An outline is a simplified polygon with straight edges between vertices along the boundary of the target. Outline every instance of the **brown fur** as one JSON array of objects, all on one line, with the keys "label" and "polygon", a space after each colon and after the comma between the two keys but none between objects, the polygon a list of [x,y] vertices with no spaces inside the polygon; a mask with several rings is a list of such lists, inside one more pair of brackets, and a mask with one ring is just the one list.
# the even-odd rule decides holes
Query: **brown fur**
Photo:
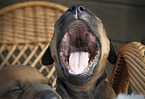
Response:
[{"label": "brown fur", "polygon": [[43,98],[49,96],[49,94],[56,94],[54,95],[58,94],[52,90],[50,86],[46,85],[48,84],[48,80],[36,69],[29,66],[25,66],[16,65],[12,66],[7,66],[3,69],[0,72],[0,99],[49,99],[47,98]]},{"label": "brown fur", "polygon": [[[65,99],[75,99],[73,98],[80,99],[86,99],[84,98],[91,99],[93,98],[98,99],[112,99],[116,98],[115,92],[114,91],[110,85],[104,80],[107,78],[106,75],[105,71],[106,66],[106,62],[109,54],[110,48],[110,42],[106,35],[106,33],[103,27],[101,20],[100,20],[97,25],[98,25],[99,32],[101,35],[101,41],[100,41],[102,46],[101,55],[100,61],[96,72],[92,80],[87,83],[83,85],[77,86],[72,84],[67,81],[62,73],[62,70],[60,65],[58,61],[58,56],[56,50],[56,32],[55,34],[52,41],[50,46],[51,50],[52,57],[54,58],[57,72],[59,73],[59,77],[57,85],[57,92],[59,92],[61,96]],[[97,79],[101,79],[100,83],[99,80]],[[103,78],[104,75],[106,78]],[[104,98],[101,97],[103,96]],[[64,90],[64,94],[63,92]],[[64,82],[66,83],[63,83]],[[67,90],[68,89],[70,90]]]},{"label": "brown fur", "polygon": [[[49,65],[53,63],[55,60],[55,65],[58,77],[57,82],[57,86],[56,91],[61,95],[63,99],[108,99],[112,99],[116,98],[116,95],[114,91],[111,86],[110,86],[106,80],[107,79],[106,68],[106,62],[108,57],[111,63],[115,63],[117,61],[114,61],[116,54],[115,55],[113,51],[111,46],[110,48],[110,42],[108,38],[107,37],[102,21],[93,14],[87,9],[82,6],[78,5],[73,5],[71,8],[66,11],[56,23],[55,25],[55,29],[53,37],[51,42],[42,59],[42,63],[45,65]],[[59,55],[58,46],[61,39],[60,38],[64,36],[64,34],[68,32],[67,29],[69,24],[75,20],[81,20],[91,28],[93,33],[92,33],[99,41],[101,49],[100,51],[101,55],[99,57],[99,61],[97,65],[95,65],[96,67],[93,71],[93,77],[92,74],[91,76],[92,72],[91,70],[84,74],[76,75],[71,75],[71,73],[68,73],[66,69],[63,68],[66,67],[62,65]],[[93,66],[95,64],[94,62]],[[111,51],[111,55],[110,53]]]}]

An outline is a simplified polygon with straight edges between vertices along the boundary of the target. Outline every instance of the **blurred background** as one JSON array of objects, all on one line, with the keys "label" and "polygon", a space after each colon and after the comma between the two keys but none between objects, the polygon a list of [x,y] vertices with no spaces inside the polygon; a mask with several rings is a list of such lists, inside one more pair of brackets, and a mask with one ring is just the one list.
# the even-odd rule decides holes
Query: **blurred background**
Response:
[{"label": "blurred background", "polygon": [[[136,41],[143,42],[141,43],[145,44],[145,0],[38,0],[41,1],[47,1],[60,4],[65,6],[68,7],[75,4],[83,5],[85,7],[89,9],[97,16],[102,20],[108,36],[114,46],[116,53],[121,47],[129,42]],[[0,9],[9,5],[27,1],[35,1],[33,0],[0,0]],[[114,66],[107,66],[109,73],[111,73],[112,67]]]}]

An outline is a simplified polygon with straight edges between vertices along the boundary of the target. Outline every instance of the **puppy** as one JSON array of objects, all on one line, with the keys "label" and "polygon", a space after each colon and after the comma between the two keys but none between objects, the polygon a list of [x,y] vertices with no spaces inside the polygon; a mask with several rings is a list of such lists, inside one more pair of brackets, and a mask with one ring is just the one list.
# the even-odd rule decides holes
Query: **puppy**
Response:
[{"label": "puppy", "polygon": [[106,62],[107,58],[113,65],[116,61],[116,55],[112,45],[111,44],[107,36],[101,20],[97,17],[90,11],[84,7],[80,5],[74,5],[68,9],[60,18],[56,23],[55,25],[55,29],[53,37],[51,42],[43,57],[42,58],[42,64],[46,65],[50,65],[51,64],[55,61],[55,65],[57,73],[58,78],[57,79],[57,86],[56,91],[61,95],[63,99],[111,99],[116,98],[116,95],[114,91],[111,86],[110,86],[106,80],[107,76],[106,71]]},{"label": "puppy", "polygon": [[61,99],[61,98],[56,92],[51,89],[51,87],[46,84],[48,84],[48,80],[36,69],[29,66],[25,66],[15,65],[13,66],[7,66],[0,71],[0,99]]}]

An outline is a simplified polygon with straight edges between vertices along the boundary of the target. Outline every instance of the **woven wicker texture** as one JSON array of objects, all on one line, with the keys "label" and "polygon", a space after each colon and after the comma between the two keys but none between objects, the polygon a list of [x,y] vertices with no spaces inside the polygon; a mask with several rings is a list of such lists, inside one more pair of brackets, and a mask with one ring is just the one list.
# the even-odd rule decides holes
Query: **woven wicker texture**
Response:
[{"label": "woven wicker texture", "polygon": [[123,93],[127,93],[128,91],[128,85],[130,84],[131,89],[132,89],[135,94],[139,94],[141,93],[145,95],[145,46],[138,42],[131,42],[120,49],[118,53],[118,57],[116,65],[115,65],[113,70],[111,79],[110,83],[115,90],[116,93],[118,94]]},{"label": "woven wicker texture", "polygon": [[67,10],[67,7],[65,7],[61,5],[49,2],[41,1],[29,1],[31,2],[26,2],[12,5],[4,8],[0,10],[0,69],[7,65],[12,64],[17,64],[30,65],[33,67],[35,67],[46,76],[49,78],[53,88],[55,87],[55,83],[56,77],[55,72],[55,68],[53,65],[48,67],[49,66],[42,66],[41,62],[41,58],[50,42],[53,35],[54,29],[54,25],[57,20],[62,14],[63,12]]}]

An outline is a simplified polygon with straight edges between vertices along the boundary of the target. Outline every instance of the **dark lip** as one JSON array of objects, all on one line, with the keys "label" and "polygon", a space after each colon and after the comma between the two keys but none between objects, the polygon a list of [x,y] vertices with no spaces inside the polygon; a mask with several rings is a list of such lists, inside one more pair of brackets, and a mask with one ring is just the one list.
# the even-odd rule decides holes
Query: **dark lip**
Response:
[{"label": "dark lip", "polygon": [[[93,65],[89,72],[88,74],[88,71],[82,72],[84,73],[79,74],[75,75],[77,74],[73,74],[69,73],[69,72],[64,64],[60,58],[60,55],[58,49],[59,51],[59,47],[58,47],[60,43],[62,38],[63,38],[66,33],[65,31],[64,33],[61,37],[58,43],[57,44],[57,52],[59,61],[61,65],[60,65],[64,75],[70,83],[72,83],[78,85],[78,84],[81,85],[85,83],[86,83],[91,80],[94,74],[94,71],[95,73],[97,69],[96,69],[99,63],[100,58],[101,54],[101,44],[99,39],[91,29],[89,25],[87,24],[86,24],[88,28],[90,28],[91,33],[96,37],[96,42],[98,42],[100,50],[99,58],[96,65],[94,67]],[[67,26],[72,22],[75,20],[71,20]],[[87,23],[85,21],[81,20],[82,21],[85,23]],[[68,30],[66,29],[65,29],[66,31]],[[74,82],[72,82],[73,79]],[[83,82],[82,80],[83,78]]]},{"label": "dark lip", "polygon": [[[100,48],[100,43],[97,37],[94,35],[94,33],[89,29],[92,35],[93,34],[94,36],[96,37],[96,42],[98,42],[99,43],[99,48]],[[62,39],[66,33],[65,31],[64,35],[61,37],[60,41],[59,40],[58,47],[61,42]],[[72,23],[77,20],[73,20],[69,22],[69,24],[67,26],[69,26]],[[89,28],[88,24],[87,24],[83,21],[82,20],[78,20],[81,21],[87,25],[87,28]],[[60,54],[58,53],[59,56],[59,59],[60,59]],[[82,74],[85,74],[85,72],[83,72]],[[68,32],[68,29],[65,30]],[[66,66],[62,66],[66,68]],[[57,48],[59,50],[59,47]],[[62,62],[63,64],[66,64]],[[80,75],[80,74],[77,74]],[[68,27],[67,27],[68,28]],[[100,51],[100,50],[99,51]],[[59,51],[58,51],[59,52]],[[61,60],[60,61],[61,61]],[[71,74],[71,73],[70,74]],[[72,74],[73,75],[73,74]]]}]

